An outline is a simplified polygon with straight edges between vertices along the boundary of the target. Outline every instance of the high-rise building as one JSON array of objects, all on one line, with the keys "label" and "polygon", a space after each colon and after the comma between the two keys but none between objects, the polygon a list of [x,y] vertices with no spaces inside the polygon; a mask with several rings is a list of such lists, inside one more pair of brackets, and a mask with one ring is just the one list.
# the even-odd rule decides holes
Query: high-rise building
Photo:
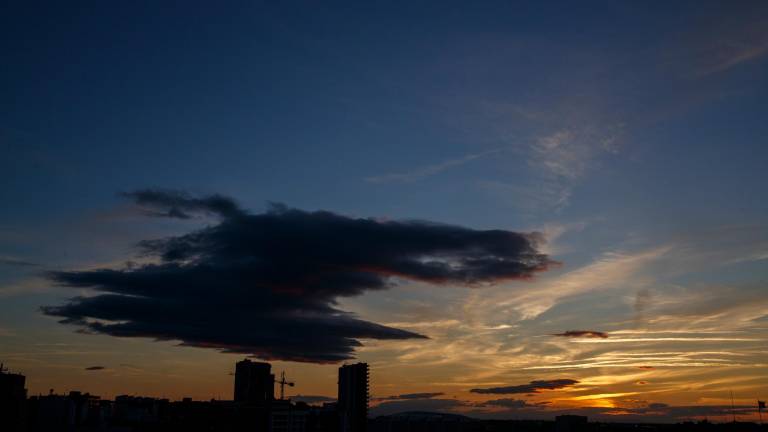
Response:
[{"label": "high-rise building", "polygon": [[368,409],[369,391],[369,371],[367,363],[356,363],[358,364],[346,365],[339,368],[338,389],[338,407],[340,426],[340,432],[362,432],[366,431]]},{"label": "high-rise building", "polygon": [[9,373],[4,369],[2,364],[0,364],[0,430],[5,431],[14,432],[22,430],[24,426],[25,409],[26,401],[25,376],[20,374]]},{"label": "high-rise building", "polygon": [[269,363],[255,362],[246,359],[236,364],[234,398],[235,402],[268,402],[274,400],[274,388],[275,376],[271,372],[271,366]]}]

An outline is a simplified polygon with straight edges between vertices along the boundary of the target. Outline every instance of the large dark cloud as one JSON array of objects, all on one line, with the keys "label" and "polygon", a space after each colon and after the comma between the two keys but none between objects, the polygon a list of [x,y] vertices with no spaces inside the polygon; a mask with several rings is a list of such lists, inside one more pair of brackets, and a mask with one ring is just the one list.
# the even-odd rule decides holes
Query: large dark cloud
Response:
[{"label": "large dark cloud", "polygon": [[609,336],[607,333],[599,331],[591,330],[571,330],[561,333],[553,334],[552,336],[566,337],[577,338],[608,338]]},{"label": "large dark cloud", "polygon": [[510,394],[533,393],[538,393],[542,390],[554,390],[572,386],[579,383],[579,381],[571,379],[556,379],[554,380],[535,380],[527,384],[489,388],[481,388],[471,389],[469,392],[483,394]]},{"label": "large dark cloud", "polygon": [[64,305],[42,308],[46,314],[64,318],[61,322],[76,325],[87,331],[125,337],[146,337],[162,340],[178,340],[185,345],[218,349],[227,352],[248,354],[268,360],[286,360],[329,363],[351,358],[361,339],[395,339],[424,338],[418,334],[365,321],[337,308],[338,298],[359,295],[369,290],[386,289],[398,280],[415,280],[438,284],[445,283],[473,285],[530,277],[547,268],[551,261],[536,250],[536,236],[501,230],[478,230],[420,221],[385,221],[349,218],[325,211],[309,212],[277,206],[263,214],[250,214],[224,196],[194,197],[182,192],[144,190],[125,194],[152,215],[185,218],[200,214],[216,215],[219,219],[216,224],[178,236],[140,242],[141,254],[155,262],[121,269],[110,268],[49,273],[52,280],[63,286],[94,289],[99,295],[74,298]]}]

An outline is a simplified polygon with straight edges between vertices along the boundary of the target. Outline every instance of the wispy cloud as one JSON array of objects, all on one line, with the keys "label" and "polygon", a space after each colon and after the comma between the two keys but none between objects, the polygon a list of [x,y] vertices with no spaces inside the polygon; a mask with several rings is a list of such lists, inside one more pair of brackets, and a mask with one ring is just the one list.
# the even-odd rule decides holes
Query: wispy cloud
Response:
[{"label": "wispy cloud", "polygon": [[484,152],[469,154],[459,158],[446,160],[435,164],[423,166],[409,171],[379,175],[365,178],[366,181],[372,183],[407,183],[417,181],[440,173],[453,168],[461,166],[470,162],[502,151],[502,149],[495,149]]},{"label": "wispy cloud", "polygon": [[4,285],[0,286],[0,298],[9,297],[20,295],[38,294],[39,293],[55,291],[60,289],[47,282],[43,279],[38,277],[33,277],[29,278],[23,279]]},{"label": "wispy cloud", "polygon": [[[621,351],[609,351],[576,359],[556,361],[548,365],[537,365],[526,367],[527,370],[563,370],[605,368],[618,368],[623,369],[632,368],[644,371],[651,371],[660,368],[738,366],[753,365],[752,361],[746,353],[738,353],[722,351],[693,350],[687,345],[688,351],[665,351],[659,352],[643,351],[648,344],[622,346]],[[637,374],[628,374],[627,380],[647,377],[646,372],[641,372]],[[639,352],[632,352],[640,348]]]},{"label": "wispy cloud", "polygon": [[530,145],[528,163],[540,177],[540,186],[544,193],[542,195],[550,200],[549,204],[556,209],[561,209],[568,205],[572,192],[573,187],[579,179],[583,178],[602,153],[612,153],[617,151],[616,141],[621,128],[613,128],[599,131],[593,128],[581,129],[572,128],[558,130],[537,139]]},{"label": "wispy cloud", "polygon": [[28,261],[8,256],[0,256],[0,265],[15,266],[27,267],[34,266],[38,266],[38,264]]},{"label": "wispy cloud", "polygon": [[495,303],[496,307],[511,308],[518,311],[524,319],[535,318],[551,308],[564,298],[591,291],[603,290],[620,285],[626,286],[630,285],[641,286],[648,281],[638,275],[639,271],[668,252],[669,248],[663,247],[631,254],[613,252],[605,254],[591,264],[564,274],[555,278],[543,279],[536,283],[536,289],[526,290],[490,300]]},{"label": "wispy cloud", "polygon": [[569,205],[575,187],[592,170],[600,165],[601,158],[605,155],[618,153],[619,139],[623,130],[623,124],[603,127],[569,127],[553,128],[548,132],[532,139],[520,149],[530,173],[529,180],[522,183],[513,183],[503,180],[483,180],[476,183],[483,189],[530,213],[536,214],[542,212],[560,211]]},{"label": "wispy cloud", "polygon": [[699,75],[704,76],[723,72],[752,61],[762,58],[768,54],[768,27],[765,19],[757,19],[749,17],[730,24],[713,32],[705,38],[698,51]]},{"label": "wispy cloud", "polygon": [[644,337],[640,338],[623,338],[601,339],[595,339],[572,341],[575,343],[622,343],[645,342],[713,342],[753,342],[760,341],[763,339],[749,338],[727,337]]},{"label": "wispy cloud", "polygon": [[716,64],[703,71],[705,75],[723,71],[763,56],[768,53],[768,38],[763,41],[759,41],[752,45],[748,44],[743,45],[739,44],[723,47],[723,53]]}]

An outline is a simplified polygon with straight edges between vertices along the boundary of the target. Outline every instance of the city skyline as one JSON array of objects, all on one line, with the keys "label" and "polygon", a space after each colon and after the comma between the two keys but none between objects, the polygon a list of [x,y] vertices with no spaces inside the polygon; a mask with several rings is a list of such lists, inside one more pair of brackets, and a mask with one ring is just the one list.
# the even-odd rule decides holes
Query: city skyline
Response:
[{"label": "city skyline", "polygon": [[[167,411],[170,404],[177,403],[175,409],[214,427],[246,427],[282,430],[313,430],[364,431],[369,428],[371,420],[396,427],[398,421],[415,422],[432,417],[431,422],[477,422],[482,419],[495,420],[482,410],[466,412],[469,416],[458,415],[438,409],[433,411],[397,406],[380,408],[387,403],[418,400],[436,400],[443,393],[416,393],[371,398],[369,391],[369,366],[365,363],[345,364],[338,368],[338,397],[296,395],[285,397],[282,387],[278,398],[275,394],[277,385],[294,384],[286,382],[284,370],[277,381],[268,362],[252,362],[247,358],[237,362],[232,384],[234,398],[198,400],[188,397],[173,400],[149,396],[120,394],[111,399],[73,389],[60,395],[50,388],[48,394],[28,395],[25,386],[26,377],[0,367],[0,398],[7,417],[5,425],[14,430],[19,427],[19,418],[27,418],[20,423],[38,431],[64,426],[89,427],[127,421],[135,427],[160,423],[172,427],[189,427],[175,422],[186,418],[183,414],[177,419]],[[549,412],[551,420],[584,423],[576,428],[584,429],[591,414],[598,422],[634,424],[670,423],[669,419],[649,417],[648,413],[670,407],[657,404],[619,417],[596,410],[567,409]],[[711,423],[710,417],[725,417],[722,423],[738,423],[747,428],[758,425],[750,419],[757,412],[760,428],[766,401],[756,400],[755,406],[734,405],[733,400],[730,406],[718,407],[719,412],[711,411],[702,416],[695,407],[678,407],[686,416],[676,423],[692,425],[697,421],[699,427],[707,428]],[[579,383],[572,380],[534,381],[522,386],[487,389],[473,389],[472,392],[497,394],[533,392],[562,388]],[[468,405],[475,409],[498,405],[526,406],[523,400],[497,399]],[[44,413],[63,403],[77,407],[62,417],[49,419]],[[499,417],[498,420],[536,420],[524,418]],[[148,416],[137,423],[130,416],[141,417]],[[18,408],[25,399],[29,407]],[[373,416],[368,412],[373,402]],[[449,416],[439,421],[441,413]]]},{"label": "city skyline", "polygon": [[549,419],[562,414],[582,414],[596,420],[674,422],[690,419],[730,420],[734,406],[742,420],[759,421],[756,401],[768,399],[768,198],[768,121],[768,3],[759,1],[639,2],[342,2],[328,5],[252,2],[171,4],[140,1],[130,3],[9,4],[0,16],[3,63],[0,115],[0,317],[0,363],[25,376],[30,395],[77,390],[108,398],[128,394],[174,399],[230,400],[237,361],[267,362],[291,380],[285,394],[319,402],[335,399],[339,366],[361,362],[370,365],[371,415],[427,410],[483,418]]}]

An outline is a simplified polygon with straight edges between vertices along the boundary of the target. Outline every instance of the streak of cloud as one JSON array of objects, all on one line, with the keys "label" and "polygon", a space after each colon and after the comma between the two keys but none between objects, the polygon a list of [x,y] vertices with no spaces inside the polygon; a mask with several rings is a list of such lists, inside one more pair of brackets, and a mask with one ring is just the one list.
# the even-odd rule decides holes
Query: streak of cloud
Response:
[{"label": "streak of cloud", "polygon": [[444,393],[440,392],[424,392],[422,393],[412,393],[396,395],[388,396],[379,398],[375,398],[375,400],[383,401],[390,400],[398,400],[421,399],[429,399],[444,395]]},{"label": "streak of cloud", "polygon": [[557,379],[553,380],[535,380],[527,384],[487,388],[474,388],[469,391],[473,393],[484,394],[515,394],[522,393],[529,394],[538,393],[544,390],[556,390],[572,386],[579,383],[579,381],[571,379]]},{"label": "streak of cloud", "polygon": [[619,138],[622,133],[623,125],[608,127],[566,127],[552,129],[549,133],[533,138],[523,151],[533,180],[526,184],[510,183],[500,180],[485,180],[478,183],[481,188],[510,202],[528,213],[535,214],[558,212],[569,205],[574,187],[592,170],[599,165],[604,155],[617,153]]},{"label": "streak of cloud", "polygon": [[0,265],[13,266],[25,267],[29,267],[38,266],[38,264],[28,261],[7,256],[0,256]]},{"label": "streak of cloud", "polygon": [[574,343],[625,343],[648,342],[730,342],[758,342],[763,339],[751,338],[725,337],[639,337],[637,338],[617,338],[605,339],[583,340],[575,340]]},{"label": "streak of cloud", "polygon": [[622,253],[606,253],[592,263],[551,279],[539,281],[535,290],[511,293],[499,293],[499,297],[487,299],[483,302],[498,307],[510,307],[518,311],[525,320],[537,317],[551,308],[564,298],[588,292],[613,288],[620,284],[642,284],[646,281],[637,275],[644,267],[660,258],[670,250],[666,246],[632,254]]},{"label": "streak of cloud", "polygon": [[608,338],[609,336],[607,333],[599,331],[589,330],[571,330],[561,333],[553,334],[552,336],[566,337],[571,338]]},{"label": "streak of cloud", "polygon": [[768,54],[768,32],[765,25],[765,20],[756,17],[765,16],[766,8],[762,6],[762,11],[755,11],[738,19],[724,20],[716,31],[710,33],[700,42],[697,51],[698,76],[706,76],[724,72],[742,65],[759,60]]},{"label": "streak of cloud", "polygon": [[417,181],[440,173],[449,169],[461,166],[475,160],[494,154],[499,153],[502,149],[496,149],[479,153],[469,154],[460,158],[447,160],[439,163],[422,167],[411,171],[373,176],[365,178],[366,181],[372,183],[407,183]]}]

